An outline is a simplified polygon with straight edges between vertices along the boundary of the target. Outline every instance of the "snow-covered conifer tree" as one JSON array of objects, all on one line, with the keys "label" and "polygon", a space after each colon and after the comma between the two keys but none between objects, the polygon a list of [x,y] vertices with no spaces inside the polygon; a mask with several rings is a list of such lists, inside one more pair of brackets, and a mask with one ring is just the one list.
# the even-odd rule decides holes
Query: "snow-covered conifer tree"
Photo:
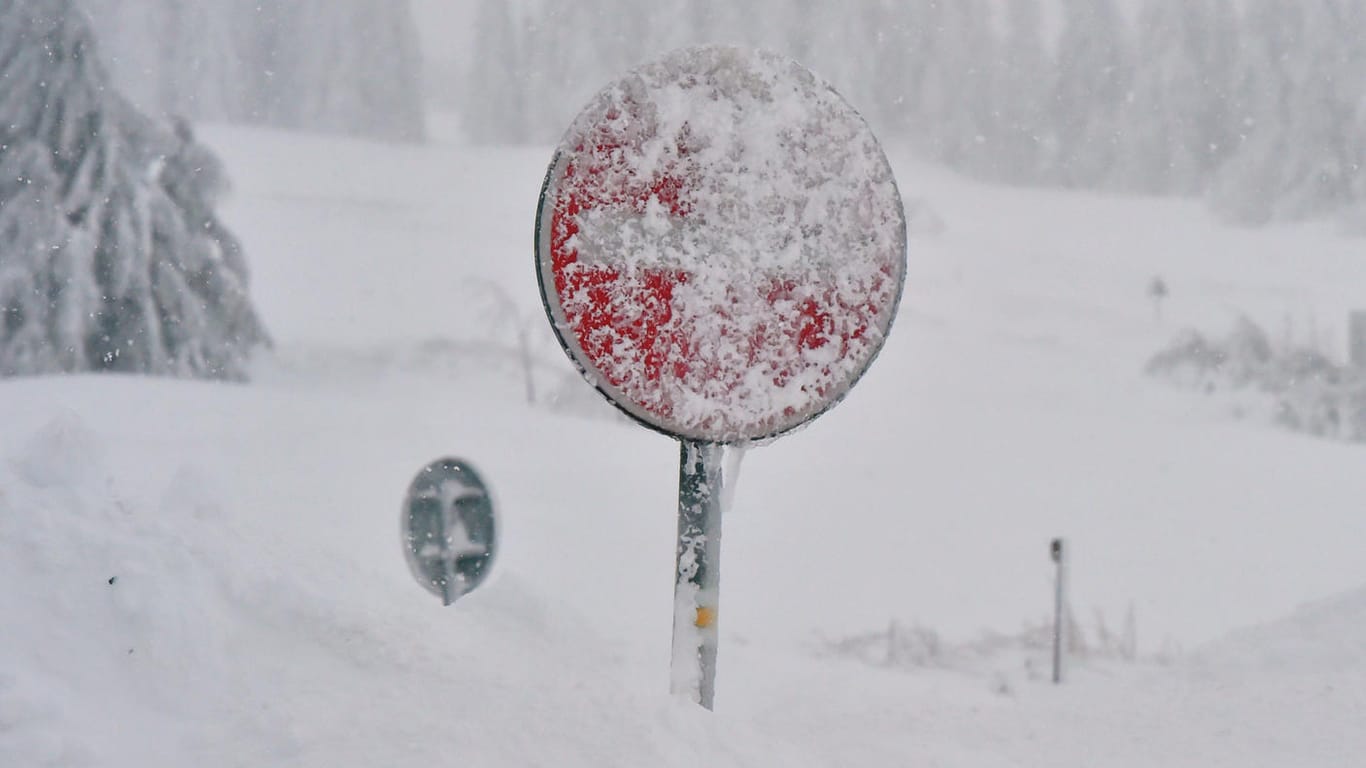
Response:
[{"label": "snow-covered conifer tree", "polygon": [[1058,154],[1056,163],[1061,181],[1074,186],[1093,187],[1102,184],[1113,168],[1120,140],[1119,110],[1130,86],[1131,74],[1123,20],[1113,0],[1063,0],[1064,24],[1058,43],[1058,68],[1052,103]]},{"label": "snow-covered conifer tree", "polygon": [[1052,79],[1052,62],[1044,46],[1041,6],[1037,0],[1013,0],[1008,4],[1005,34],[997,56],[990,69],[996,120],[991,152],[994,178],[1017,183],[1040,181],[1044,171],[1042,165],[1047,139],[1047,89]]},{"label": "snow-covered conifer tree", "polygon": [[7,0],[0,5],[0,156],[0,376],[102,370],[235,379],[245,378],[248,353],[267,339],[247,296],[247,275],[238,244],[217,219],[212,206],[224,180],[214,157],[184,129],[167,131],[138,113],[108,85],[86,17],[68,0]]},{"label": "snow-covered conifer tree", "polygon": [[988,68],[993,58],[995,41],[991,31],[991,19],[987,3],[982,0],[957,0],[943,5],[939,34],[942,38],[936,47],[939,77],[936,131],[932,140],[938,157],[959,168],[981,174],[988,173],[993,151],[991,146],[995,133],[995,120]]},{"label": "snow-covered conifer tree", "polygon": [[[472,140],[481,143],[521,143],[529,138],[529,127],[525,104],[531,94],[531,84],[516,76],[520,64],[529,53],[519,49],[517,32],[518,27],[511,15],[507,3],[502,0],[480,0],[475,18],[475,51],[466,92],[469,105],[464,116],[466,132]],[[557,28],[551,28],[551,35],[563,32]]]},{"label": "snow-covered conifer tree", "polygon": [[1204,13],[1200,17],[1205,26],[1193,44],[1204,53],[1199,57],[1201,102],[1197,110],[1193,133],[1198,137],[1196,141],[1203,150],[1202,165],[1205,184],[1207,188],[1213,175],[1232,153],[1238,133],[1233,94],[1235,79],[1239,19],[1232,0],[1206,0]]},{"label": "snow-covered conifer tree", "polygon": [[1297,218],[1342,206],[1352,200],[1359,164],[1355,159],[1352,117],[1357,107],[1366,59],[1362,52],[1361,36],[1366,33],[1364,15],[1335,0],[1253,0],[1243,32],[1235,94],[1236,115],[1242,116],[1244,133],[1233,157],[1221,169],[1209,199],[1215,210],[1231,220],[1254,225],[1281,218]]},{"label": "snow-covered conifer tree", "polygon": [[[282,24],[275,32],[276,43],[267,61],[268,76],[261,89],[272,105],[266,122],[286,127],[408,141],[420,140],[426,132],[421,89],[421,63],[417,32],[407,0],[274,0]],[[258,24],[251,25],[257,35],[271,32]],[[249,13],[248,20],[259,20],[259,15]]]},{"label": "snow-covered conifer tree", "polygon": [[1208,196],[1211,207],[1224,218],[1246,224],[1260,224],[1272,219],[1275,196],[1281,184],[1274,157],[1284,150],[1284,125],[1288,117],[1284,109],[1291,84],[1284,63],[1291,54],[1287,32],[1293,20],[1293,0],[1250,0],[1242,17],[1230,103],[1231,117],[1237,133],[1228,160],[1219,168]]},{"label": "snow-covered conifer tree", "polygon": [[1110,173],[1110,183],[1117,188],[1151,194],[1164,194],[1177,184],[1175,177],[1189,178],[1194,171],[1181,144],[1180,125],[1195,116],[1182,112],[1174,100],[1174,90],[1188,85],[1198,75],[1183,42],[1189,35],[1183,25],[1186,19],[1182,8],[1166,0],[1147,0],[1138,17],[1137,48],[1143,54],[1143,66],[1137,67],[1129,93],[1120,107],[1119,123],[1122,127],[1115,164]]},{"label": "snow-covered conifer tree", "polygon": [[418,38],[409,0],[77,0],[93,17],[115,84],[143,111],[157,115],[184,115],[191,118],[256,123],[399,140],[420,140],[425,131]]},{"label": "snow-covered conifer tree", "polygon": [[863,90],[867,100],[856,104],[881,135],[906,134],[913,122],[913,79],[917,72],[915,58],[921,52],[916,50],[910,14],[905,4],[894,0],[870,0],[862,10],[860,34],[868,51],[868,61],[862,75],[867,81]]},{"label": "snow-covered conifer tree", "polygon": [[1327,0],[1314,0],[1301,5],[1298,53],[1290,62],[1292,83],[1286,137],[1291,151],[1282,156],[1285,167],[1281,178],[1285,186],[1279,197],[1276,213],[1279,218],[1298,218],[1342,206],[1350,200],[1357,170],[1353,144],[1359,138],[1351,134],[1353,118],[1362,93],[1366,92],[1366,55],[1362,55],[1366,24],[1359,4]]}]

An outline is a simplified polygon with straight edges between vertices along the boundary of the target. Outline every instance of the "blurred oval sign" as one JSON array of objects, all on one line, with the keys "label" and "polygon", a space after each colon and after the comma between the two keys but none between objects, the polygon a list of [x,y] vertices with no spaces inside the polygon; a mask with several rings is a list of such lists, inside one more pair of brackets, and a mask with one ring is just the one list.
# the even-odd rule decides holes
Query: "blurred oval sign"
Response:
[{"label": "blurred oval sign", "polygon": [[409,567],[419,584],[449,605],[461,596],[476,588],[487,576],[496,550],[496,519],[492,500],[487,488],[473,467],[459,459],[448,458],[435,461],[423,468],[412,481],[404,502],[401,522],[405,553]]},{"label": "blurred oval sign", "polygon": [[902,290],[906,244],[904,212],[890,166],[867,124],[839,95],[802,66],[778,55],[710,45],[678,51],[631,73],[599,93],[571,125],[550,165],[539,202],[536,251],[541,291],[551,322],[571,359],[614,404],[645,426],[688,440],[724,443],[778,436],[836,404],[869,366],[889,331]]}]

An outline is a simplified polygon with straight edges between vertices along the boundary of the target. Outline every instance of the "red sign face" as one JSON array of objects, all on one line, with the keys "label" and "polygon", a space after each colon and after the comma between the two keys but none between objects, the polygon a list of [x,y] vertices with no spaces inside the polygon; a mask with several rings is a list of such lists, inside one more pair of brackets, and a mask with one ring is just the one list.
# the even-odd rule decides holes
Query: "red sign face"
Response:
[{"label": "red sign face", "polygon": [[654,429],[706,443],[764,439],[792,429],[826,410],[844,395],[875,357],[891,327],[905,272],[905,223],[901,203],[887,159],[865,122],[840,96],[798,64],[776,55],[723,47],[684,49],[637,70],[601,92],[576,119],[553,159],[541,197],[537,230],[538,277],[549,316],[566,351],[589,379],[622,410]]}]

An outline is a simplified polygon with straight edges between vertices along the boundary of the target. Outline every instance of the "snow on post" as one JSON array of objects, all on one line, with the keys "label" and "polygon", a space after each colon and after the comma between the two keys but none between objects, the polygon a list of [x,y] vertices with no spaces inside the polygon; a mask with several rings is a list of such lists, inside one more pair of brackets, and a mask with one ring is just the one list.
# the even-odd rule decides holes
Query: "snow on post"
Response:
[{"label": "snow on post", "polygon": [[712,708],[718,632],[721,507],[725,497],[722,446],[776,437],[807,422],[838,402],[878,354],[894,318],[905,273],[906,225],[890,165],[865,122],[838,94],[799,64],[774,54],[709,45],[677,51],[630,73],[596,95],[567,131],[548,170],[538,212],[536,245],[538,276],[549,319],[570,358],[607,398],[639,423],[680,439],[678,543],[676,548],[672,691]]}]

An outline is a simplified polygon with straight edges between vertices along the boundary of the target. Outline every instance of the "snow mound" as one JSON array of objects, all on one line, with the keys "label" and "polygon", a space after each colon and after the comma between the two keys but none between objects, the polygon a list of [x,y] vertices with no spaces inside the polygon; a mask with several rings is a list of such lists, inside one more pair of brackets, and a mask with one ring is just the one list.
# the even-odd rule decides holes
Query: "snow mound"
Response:
[{"label": "snow mound", "polygon": [[39,488],[79,485],[96,474],[101,464],[103,449],[95,435],[79,417],[69,411],[57,415],[24,443],[10,460],[21,479]]},{"label": "snow mound", "polygon": [[[394,532],[402,486],[383,461],[355,456],[354,446],[331,449],[323,429],[338,412],[313,394],[128,378],[74,377],[6,384],[6,407],[38,412],[37,426],[1,432],[0,510],[0,764],[32,766],[181,765],[387,765],[441,762],[455,756],[470,765],[762,765],[771,757],[786,765],[809,765],[795,749],[666,696],[665,676],[639,678],[584,613],[602,611],[546,590],[565,575],[538,571],[516,555],[456,608],[444,609],[410,580]],[[289,461],[269,446],[291,441]],[[77,412],[63,412],[62,401],[81,404]],[[381,456],[403,451],[386,443]]]},{"label": "snow mound", "polygon": [[1366,634],[1366,587],[1332,598],[1306,605],[1284,619],[1238,631],[1199,650],[1192,661],[1196,668],[1225,674],[1310,676],[1319,674],[1350,676],[1366,683],[1366,647],[1361,640]]}]

